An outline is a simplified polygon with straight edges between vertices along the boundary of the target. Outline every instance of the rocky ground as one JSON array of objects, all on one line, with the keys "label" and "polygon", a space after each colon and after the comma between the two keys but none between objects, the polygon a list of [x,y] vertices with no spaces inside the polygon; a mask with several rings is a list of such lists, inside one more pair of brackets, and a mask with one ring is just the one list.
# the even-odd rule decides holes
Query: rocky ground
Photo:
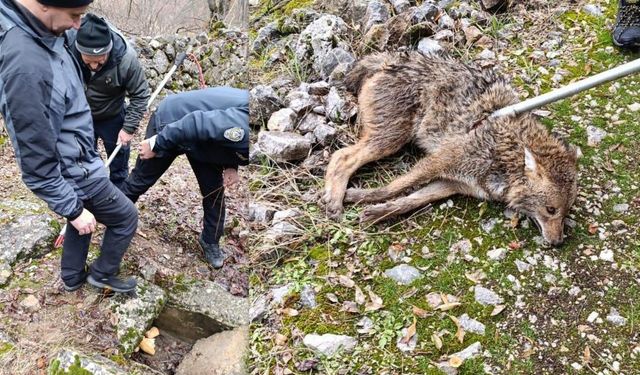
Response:
[{"label": "rocky ground", "polygon": [[[252,9],[252,119],[259,127],[249,188],[255,199],[250,208],[251,242],[253,318],[249,363],[252,374],[419,374],[432,373],[557,374],[562,373],[639,374],[640,336],[638,329],[640,285],[640,239],[638,227],[640,201],[637,141],[640,81],[635,76],[599,87],[536,111],[544,123],[583,150],[579,165],[579,195],[567,222],[567,239],[561,248],[544,248],[537,228],[527,219],[498,205],[457,197],[381,224],[360,226],[358,218],[363,206],[347,206],[343,221],[328,221],[319,202],[324,170],[332,152],[353,142],[358,133],[353,122],[358,103],[338,86],[341,77],[355,59],[374,50],[417,49],[425,53],[443,48],[461,59],[499,70],[510,78],[523,100],[636,58],[613,47],[610,35],[617,2],[612,0],[545,1],[515,2],[504,14],[485,13],[475,1],[362,1],[262,1]],[[420,156],[415,149],[407,149],[395,156],[362,168],[352,180],[354,186],[378,186],[407,170]]]},{"label": "rocky ground", "polygon": [[[63,222],[24,186],[10,145],[4,133],[0,133],[0,374],[76,373],[81,368],[95,373],[178,374],[213,373],[236,374],[241,372],[242,347],[246,345],[248,278],[249,271],[245,212],[249,194],[246,172],[240,171],[242,182],[237,190],[227,192],[226,244],[229,251],[224,267],[217,271],[209,267],[197,242],[202,223],[201,197],[196,180],[185,157],[179,157],[169,170],[153,188],[139,200],[139,228],[121,266],[121,274],[137,276],[139,283],[136,297],[102,295],[88,285],[72,293],[64,292],[59,277],[60,249],[53,249],[53,241]],[[201,65],[206,85],[247,85],[240,58],[244,58],[245,34],[217,26],[208,35],[141,38],[135,41],[153,88],[172,64],[176,52],[189,47]],[[198,66],[192,61],[174,75],[163,93],[198,88]],[[154,337],[156,353],[152,356],[136,349],[151,325],[160,328],[160,336]],[[104,230],[101,226],[91,240],[90,259],[97,255]],[[226,349],[228,356],[211,364],[207,352]],[[135,142],[141,141],[144,131],[140,131]],[[131,167],[137,154],[132,151]]]}]

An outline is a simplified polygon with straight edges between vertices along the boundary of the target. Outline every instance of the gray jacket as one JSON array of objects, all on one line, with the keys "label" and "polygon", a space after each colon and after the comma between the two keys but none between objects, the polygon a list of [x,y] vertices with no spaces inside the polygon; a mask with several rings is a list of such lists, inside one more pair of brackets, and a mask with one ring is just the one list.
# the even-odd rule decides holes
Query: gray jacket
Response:
[{"label": "gray jacket", "polygon": [[76,218],[83,210],[82,200],[94,194],[97,179],[107,179],[107,173],[103,163],[93,146],[94,139],[91,112],[85,97],[78,64],[67,47],[65,36],[55,36],[37,19],[13,0],[0,0],[0,107],[22,174],[22,179],[29,189],[46,202],[53,211],[68,218]]},{"label": "gray jacket", "polygon": [[76,30],[67,30],[70,46],[81,66],[86,87],[86,95],[95,121],[100,121],[112,118],[120,114],[125,105],[125,96],[129,97],[129,104],[126,108],[126,113],[123,128],[127,133],[132,134],[136,131],[146,110],[148,100],[150,96],[148,83],[143,69],[138,59],[136,50],[125,41],[124,37],[112,29],[111,34],[113,46],[106,63],[100,71],[92,75],[90,70],[82,61],[80,53],[75,46]]}]

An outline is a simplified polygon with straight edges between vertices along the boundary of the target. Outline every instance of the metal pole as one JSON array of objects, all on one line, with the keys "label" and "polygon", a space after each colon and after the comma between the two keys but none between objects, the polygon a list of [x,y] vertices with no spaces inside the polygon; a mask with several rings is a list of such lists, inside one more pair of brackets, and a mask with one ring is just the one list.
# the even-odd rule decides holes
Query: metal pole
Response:
[{"label": "metal pole", "polygon": [[493,113],[489,118],[494,118],[504,116],[514,116],[519,114],[571,96],[583,91],[594,87],[623,77],[640,71],[640,58],[630,62],[579,81],[547,93],[498,110]]}]

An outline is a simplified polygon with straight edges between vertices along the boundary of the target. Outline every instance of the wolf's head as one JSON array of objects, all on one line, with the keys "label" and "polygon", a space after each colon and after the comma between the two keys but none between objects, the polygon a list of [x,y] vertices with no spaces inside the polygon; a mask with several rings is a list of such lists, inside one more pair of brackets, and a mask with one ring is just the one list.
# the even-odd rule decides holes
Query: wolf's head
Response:
[{"label": "wolf's head", "polygon": [[522,157],[524,161],[524,176],[518,187],[510,192],[509,206],[529,216],[539,228],[545,241],[551,245],[560,245],[563,241],[564,220],[575,200],[577,193],[577,160],[580,155],[579,149],[553,138],[547,145],[537,145],[535,152],[525,146]]}]

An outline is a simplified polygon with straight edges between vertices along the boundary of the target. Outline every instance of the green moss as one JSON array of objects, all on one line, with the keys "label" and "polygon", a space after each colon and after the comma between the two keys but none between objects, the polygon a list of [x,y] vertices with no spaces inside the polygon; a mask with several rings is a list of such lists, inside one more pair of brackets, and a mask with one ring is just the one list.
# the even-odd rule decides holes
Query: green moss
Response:
[{"label": "green moss", "polygon": [[308,8],[312,6],[314,4],[314,0],[289,0],[287,4],[282,8],[285,15],[291,15],[292,12],[297,9]]},{"label": "green moss", "polygon": [[0,343],[0,358],[1,358],[13,349],[14,347],[11,343],[5,342],[4,343]]},{"label": "green moss", "polygon": [[67,372],[60,368],[60,361],[56,358],[50,365],[48,371],[48,375],[91,375],[93,373],[81,367],[80,359],[76,354],[74,363],[70,366]]}]

